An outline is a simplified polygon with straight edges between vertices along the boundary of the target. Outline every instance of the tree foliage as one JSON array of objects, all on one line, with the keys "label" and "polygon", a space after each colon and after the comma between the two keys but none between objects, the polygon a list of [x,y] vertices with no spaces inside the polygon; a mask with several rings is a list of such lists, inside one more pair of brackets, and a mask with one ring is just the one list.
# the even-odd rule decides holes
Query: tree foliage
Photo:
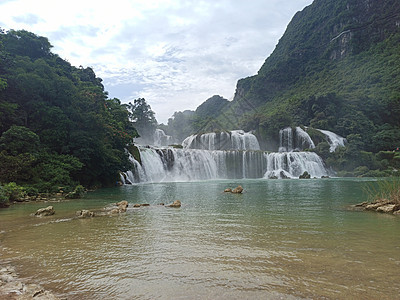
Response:
[{"label": "tree foliage", "polygon": [[[109,99],[101,80],[90,67],[74,67],[51,51],[52,47],[47,38],[22,30],[18,31],[12,30],[6,32],[0,29],[0,182],[35,183],[41,190],[48,191],[57,185],[69,185],[74,186],[79,183],[88,186],[99,186],[114,183],[120,170],[126,170],[131,167],[125,148],[138,135],[127,105],[122,104],[118,99]],[[137,113],[136,118],[142,117]]]}]

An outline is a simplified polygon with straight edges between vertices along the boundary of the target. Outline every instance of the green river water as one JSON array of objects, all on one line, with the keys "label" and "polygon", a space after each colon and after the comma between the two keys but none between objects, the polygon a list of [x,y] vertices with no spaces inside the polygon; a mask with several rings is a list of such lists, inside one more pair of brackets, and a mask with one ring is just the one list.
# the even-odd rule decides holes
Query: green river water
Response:
[{"label": "green river water", "polygon": [[[52,203],[57,213],[52,217],[37,218],[29,215],[50,203],[22,203],[0,211],[0,263],[14,265],[22,278],[28,282],[39,283],[59,296],[69,299],[342,299],[400,299],[400,216],[348,210],[347,206],[367,200],[364,187],[377,183],[370,179],[314,179],[310,180],[232,180],[146,184],[103,189],[89,193],[81,200]],[[83,209],[100,209],[123,199],[130,203],[127,213],[111,217],[107,216],[84,219],[75,219],[75,211]],[[224,188],[242,185],[246,191],[242,194],[223,193]],[[167,208],[156,204],[162,202],[168,204],[176,200],[182,201],[182,208]],[[149,203],[150,207],[132,208],[134,203]]]}]

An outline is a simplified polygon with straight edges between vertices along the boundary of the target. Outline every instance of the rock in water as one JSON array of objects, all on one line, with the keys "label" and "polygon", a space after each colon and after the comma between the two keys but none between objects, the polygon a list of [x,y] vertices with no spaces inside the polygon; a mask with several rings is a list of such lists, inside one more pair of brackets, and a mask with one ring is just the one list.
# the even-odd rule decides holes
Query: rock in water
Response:
[{"label": "rock in water", "polygon": [[95,215],[95,213],[88,210],[80,210],[82,211],[77,211],[76,214],[79,218],[83,218],[94,217]]},{"label": "rock in water", "polygon": [[180,200],[176,200],[171,204],[166,206],[169,207],[177,208],[181,207],[181,203]]},{"label": "rock in water", "polygon": [[34,215],[40,217],[53,215],[55,214],[55,210],[54,210],[53,206],[47,206],[49,207],[39,209],[36,211]]},{"label": "rock in water", "polygon": [[231,188],[228,188],[223,191],[225,192],[230,192],[231,194],[232,190]]},{"label": "rock in water", "polygon": [[129,205],[127,201],[123,200],[125,201],[121,201],[116,204],[118,206],[119,212],[126,212],[128,205]]},{"label": "rock in water", "polygon": [[239,186],[232,190],[232,193],[236,193],[237,194],[242,193],[244,189],[243,190],[242,186],[239,185]]},{"label": "rock in water", "polygon": [[311,177],[311,175],[306,171],[305,170],[303,174],[299,176],[299,179],[310,179]]}]

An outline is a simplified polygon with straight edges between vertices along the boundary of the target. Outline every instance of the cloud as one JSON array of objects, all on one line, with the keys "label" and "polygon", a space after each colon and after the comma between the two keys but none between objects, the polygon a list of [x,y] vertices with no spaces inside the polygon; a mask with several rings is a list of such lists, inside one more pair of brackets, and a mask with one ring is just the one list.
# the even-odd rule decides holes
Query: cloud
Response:
[{"label": "cloud", "polygon": [[27,24],[30,25],[34,25],[40,22],[41,20],[41,19],[38,15],[32,14],[25,14],[27,15],[22,15],[13,17],[13,20],[17,23]]},{"label": "cloud", "polygon": [[219,94],[227,98],[233,98],[237,80],[255,74],[272,51],[294,13],[312,2],[312,0],[257,0],[247,1],[225,0],[164,0],[116,0],[107,2],[70,0],[61,8],[51,0],[16,0],[0,3],[0,9],[3,13],[2,24],[7,24],[8,28],[19,29],[23,24],[25,29],[47,37],[54,46],[53,51],[77,66],[81,65],[93,67],[97,75],[102,78],[110,97],[118,97],[124,102],[129,102],[138,97],[145,97],[155,112],[158,120],[164,122],[177,110],[194,109],[212,95]]}]

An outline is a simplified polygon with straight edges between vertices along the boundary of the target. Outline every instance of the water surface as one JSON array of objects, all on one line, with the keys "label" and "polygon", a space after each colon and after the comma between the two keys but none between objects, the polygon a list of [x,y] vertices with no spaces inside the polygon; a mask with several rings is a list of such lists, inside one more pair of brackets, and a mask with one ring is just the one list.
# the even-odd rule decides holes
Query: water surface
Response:
[{"label": "water surface", "polygon": [[[146,184],[99,190],[86,195],[85,199],[52,204],[57,215],[41,219],[28,216],[37,209],[48,205],[43,203],[18,204],[0,212],[0,252],[3,262],[15,265],[23,278],[41,284],[61,296],[70,299],[287,299],[293,298],[332,299],[396,299],[400,293],[400,218],[390,215],[364,212],[348,211],[346,206],[367,200],[362,188],[374,182],[357,179],[316,179],[312,180],[235,180]],[[77,209],[99,209],[120,200],[127,200],[131,205],[127,213],[112,217],[98,217],[90,219],[75,219],[74,214]],[[228,187],[235,188],[239,183],[245,188],[244,194],[238,195],[221,192]],[[183,204],[180,209],[167,208],[157,204],[172,202],[179,199]],[[133,203],[149,203],[150,207],[132,208]]]}]

